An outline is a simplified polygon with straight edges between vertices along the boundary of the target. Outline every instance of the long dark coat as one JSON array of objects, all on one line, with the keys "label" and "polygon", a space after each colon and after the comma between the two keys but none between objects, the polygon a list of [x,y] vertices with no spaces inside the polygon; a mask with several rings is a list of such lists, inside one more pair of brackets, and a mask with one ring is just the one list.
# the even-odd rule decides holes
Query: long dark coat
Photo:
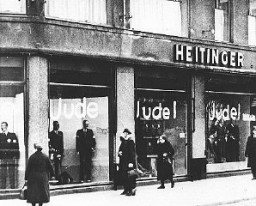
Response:
[{"label": "long dark coat", "polygon": [[122,140],[122,142],[119,148],[119,153],[121,150],[122,154],[120,157],[120,162],[119,167],[121,171],[126,172],[129,170],[129,166],[128,168],[129,163],[132,163],[135,167],[135,144],[133,140],[127,139],[129,140]]},{"label": "long dark coat", "polygon": [[[173,173],[173,169],[172,165],[170,161],[171,161],[174,154],[174,150],[170,142],[166,141],[163,143],[158,143],[157,146],[157,153],[158,157],[157,162],[157,179],[160,180],[172,179]],[[165,153],[167,153],[167,158],[166,158],[162,155]],[[169,158],[169,162],[168,160]]]},{"label": "long dark coat", "polygon": [[25,176],[25,180],[27,180],[28,192],[27,196],[28,196],[27,202],[32,203],[46,203],[50,201],[49,185],[49,181],[50,175],[53,176],[54,174],[49,158],[44,154],[40,151],[36,151],[33,155],[30,156],[26,170]]},{"label": "long dark coat", "polygon": [[249,136],[247,142],[245,154],[246,157],[248,157],[248,167],[254,167],[252,166],[256,167],[256,138],[254,138],[251,136]]}]

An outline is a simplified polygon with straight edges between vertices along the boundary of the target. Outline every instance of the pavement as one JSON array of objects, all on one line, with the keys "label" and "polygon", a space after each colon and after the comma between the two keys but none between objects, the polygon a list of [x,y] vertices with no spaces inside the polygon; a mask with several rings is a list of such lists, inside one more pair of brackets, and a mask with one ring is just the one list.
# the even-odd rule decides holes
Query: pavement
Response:
[{"label": "pavement", "polygon": [[[157,189],[158,185],[143,186],[137,187],[136,196],[124,196],[119,194],[123,191],[121,190],[116,190],[92,192],[71,194],[52,196],[50,203],[43,204],[47,206],[83,206],[87,205],[92,206],[124,206],[128,205],[137,206],[154,206],[158,205],[165,206],[207,206],[230,205],[241,206],[246,205],[244,202],[255,204],[256,200],[256,180],[252,180],[252,176],[248,174],[244,175],[225,177],[213,178],[195,181],[177,182],[172,189],[170,183],[166,184],[166,189]],[[13,199],[11,200],[0,200],[0,206],[23,206],[28,205],[25,200]]]}]

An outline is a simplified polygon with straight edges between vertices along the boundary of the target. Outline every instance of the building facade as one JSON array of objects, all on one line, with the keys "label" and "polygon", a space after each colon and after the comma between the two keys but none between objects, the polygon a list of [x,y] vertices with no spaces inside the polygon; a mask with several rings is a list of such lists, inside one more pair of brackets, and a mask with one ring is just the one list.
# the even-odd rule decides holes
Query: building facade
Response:
[{"label": "building facade", "polygon": [[[156,180],[156,154],[155,150],[156,140],[161,134],[165,134],[174,147],[175,151],[174,169],[176,177],[195,179],[205,178],[209,174],[247,170],[246,160],[244,156],[245,146],[251,127],[256,122],[256,23],[255,18],[256,1],[220,0],[193,0],[176,1],[154,0],[44,0],[0,0],[0,26],[1,30],[0,43],[0,122],[8,122],[8,133],[15,133],[17,140],[7,138],[0,141],[6,141],[7,148],[2,148],[0,170],[2,175],[0,179],[1,190],[18,189],[23,185],[26,161],[33,152],[33,144],[38,141],[44,146],[44,152],[48,153],[49,143],[48,135],[52,128],[53,121],[59,121],[60,129],[63,133],[64,151],[61,170],[70,174],[76,183],[79,179],[79,158],[76,151],[76,131],[82,128],[82,121],[86,119],[90,122],[89,128],[93,130],[96,142],[95,152],[92,161],[92,183],[113,185],[118,163],[117,151],[120,143],[119,136],[124,128],[128,128],[134,133],[139,167],[145,173],[141,180]],[[19,156],[14,158],[6,158],[6,152],[12,153],[11,145],[18,143]]]}]

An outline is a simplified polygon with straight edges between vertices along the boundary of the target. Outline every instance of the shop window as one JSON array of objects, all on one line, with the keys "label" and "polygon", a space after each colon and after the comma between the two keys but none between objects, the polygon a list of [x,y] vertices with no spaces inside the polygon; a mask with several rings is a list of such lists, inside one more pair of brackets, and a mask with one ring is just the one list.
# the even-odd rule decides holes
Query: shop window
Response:
[{"label": "shop window", "polygon": [[[24,183],[25,163],[25,159],[24,118],[24,74],[23,59],[14,57],[0,57],[0,122],[1,126],[0,137],[0,189],[16,189],[21,187]],[[14,74],[18,76],[13,77]]]},{"label": "shop window", "polygon": [[[92,69],[87,62],[79,60],[66,61],[66,60],[52,61],[50,69],[50,92],[49,141],[49,154],[53,165],[55,169],[56,178],[62,183],[67,183],[60,178],[70,176],[74,182],[83,181],[90,181],[97,182],[109,180],[109,111],[111,88],[108,84],[110,80],[103,82],[99,77],[104,74],[105,79],[110,79],[110,69],[104,67]],[[56,121],[59,126],[58,134],[61,134],[63,141],[55,141],[56,135],[52,135],[55,131],[54,125]],[[84,119],[89,125],[88,129],[93,131],[91,134],[84,132],[83,127]],[[81,134],[90,135],[85,138],[89,138],[87,143],[84,143]],[[71,78],[67,76],[67,72],[77,78],[75,79]],[[84,168],[81,158],[85,153]],[[83,143],[86,145],[81,150]]]},{"label": "shop window", "polygon": [[64,19],[82,22],[86,22],[100,24],[105,24],[107,23],[106,4],[106,0],[49,0],[51,1],[46,1],[46,16],[49,17]]},{"label": "shop window", "polygon": [[[165,70],[142,69],[137,71],[136,76],[135,105],[136,144],[136,149],[138,157],[138,167],[149,177],[153,177],[157,175],[157,169],[156,165],[157,157],[157,150],[156,152],[157,141],[160,135],[166,135],[168,140],[172,145],[175,151],[174,160],[174,167],[175,175],[186,175],[187,171],[187,150],[186,146],[187,140],[187,96],[186,94],[187,80],[183,75],[183,80],[181,74],[175,73],[176,74],[170,73]],[[145,83],[150,82],[150,85]]]},{"label": "shop window", "polygon": [[215,40],[220,41],[230,41],[230,19],[230,4],[229,0],[216,0],[215,17]]},{"label": "shop window", "polygon": [[254,0],[250,0],[250,4],[249,7],[250,9],[248,19],[248,44],[251,45],[256,45],[256,1]]},{"label": "shop window", "polygon": [[26,12],[26,0],[0,0],[0,13],[18,13],[25,14]]},{"label": "shop window", "polygon": [[[247,78],[237,77],[229,78],[229,83],[227,83],[227,77],[209,78],[206,85],[207,91],[206,95],[207,139],[206,138],[207,146],[207,155],[208,163],[214,163],[237,162],[245,160],[245,147],[247,139],[250,134],[250,129],[252,124],[255,124],[256,119],[255,100],[254,91],[255,86],[252,80]],[[245,87],[243,91],[239,90],[239,86],[233,88],[231,84],[237,84],[241,86],[245,83],[250,86]],[[221,86],[223,88],[222,92],[218,91]],[[254,90],[250,90],[251,87]]]},{"label": "shop window", "polygon": [[139,30],[149,32],[158,33],[177,36],[187,36],[187,1],[157,0],[131,0],[130,2],[131,28],[135,30]]}]

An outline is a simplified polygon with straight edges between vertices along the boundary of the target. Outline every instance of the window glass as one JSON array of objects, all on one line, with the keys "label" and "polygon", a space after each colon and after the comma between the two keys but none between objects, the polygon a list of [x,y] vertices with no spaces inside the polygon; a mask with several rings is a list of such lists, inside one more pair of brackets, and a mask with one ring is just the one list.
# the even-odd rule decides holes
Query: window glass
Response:
[{"label": "window glass", "polygon": [[136,91],[136,146],[138,158],[138,164],[141,170],[143,170],[148,177],[157,176],[156,160],[157,162],[157,150],[156,152],[157,140],[161,134],[165,134],[168,140],[172,145],[175,151],[174,160],[174,170],[176,175],[185,175],[187,170],[186,160],[187,152],[186,153],[187,130],[187,110],[186,95],[181,93],[153,91]]},{"label": "window glass", "polygon": [[229,0],[216,0],[215,19],[215,40],[222,41],[230,41],[230,4]]},{"label": "window glass", "polygon": [[26,12],[26,0],[0,0],[0,12],[3,13],[21,13],[25,14]]},{"label": "window glass", "polygon": [[252,16],[256,16],[256,0],[249,0],[250,6],[249,4],[250,9],[250,13],[248,13]]},{"label": "window glass", "polygon": [[106,19],[106,0],[49,0],[51,1],[46,1],[46,16],[49,17],[58,18],[77,21],[94,23],[105,24],[106,24],[107,20]]},{"label": "window glass", "polygon": [[[245,160],[244,155],[246,141],[250,133],[251,124],[254,124],[255,120],[255,96],[253,96],[255,85],[254,80],[244,77],[212,77],[207,80],[206,87],[207,92],[206,95],[206,111],[207,133],[207,155],[208,163],[219,163],[243,161]],[[223,90],[220,92],[220,87]]]},{"label": "window glass", "polygon": [[[61,143],[56,140],[52,139],[53,144],[50,144],[50,148],[54,151],[49,153],[57,175],[61,175],[61,173],[67,172],[72,177],[74,181],[90,181],[107,181],[109,178],[108,174],[109,162],[108,142],[109,136],[109,116],[108,112],[109,98],[109,94],[108,90],[104,89],[62,86],[50,86],[50,132],[53,131],[53,121],[58,121],[59,125],[59,129],[63,134],[63,156],[61,156],[61,162],[59,174],[56,170],[58,162],[57,157],[58,154],[62,155],[61,149]],[[96,146],[92,145],[90,149],[96,150],[91,152],[85,145],[84,151],[79,150],[80,146],[78,145],[77,138],[85,138],[78,135],[78,131],[83,129],[83,120],[89,120],[89,129],[92,130],[94,140],[87,140],[96,142]],[[82,167],[80,159],[82,155],[82,152],[88,153],[85,157],[85,163],[91,164],[89,169],[88,165],[84,165],[84,169],[89,171],[84,171],[83,177],[81,177],[80,165]],[[59,138],[54,136],[51,138]],[[90,172],[92,176],[88,176]],[[94,144],[89,142],[88,144]]]},{"label": "window glass", "polygon": [[24,124],[24,86],[6,85],[0,85],[0,121],[1,125],[0,142],[0,189],[11,189],[20,188],[24,182],[25,164]]},{"label": "window glass", "polygon": [[249,7],[250,9],[248,19],[248,44],[251,45],[256,45],[256,1],[254,0],[250,0],[249,3],[250,3]]},{"label": "window glass", "polygon": [[16,57],[0,57],[0,81],[24,81],[24,69],[23,65],[24,63],[22,58]]},{"label": "window glass", "polygon": [[[89,181],[97,182],[109,180],[109,109],[111,89],[110,85],[110,69],[105,67],[101,66],[95,68],[87,62],[77,59],[67,60],[55,59],[51,61],[50,74],[50,88],[49,135],[49,155],[55,170],[56,178],[61,185],[71,181],[78,182]],[[100,77],[104,73],[104,79]]]},{"label": "window glass", "polygon": [[165,134],[172,145],[175,151],[174,160],[174,171],[176,175],[185,175],[187,172],[187,150],[186,146],[187,140],[187,91],[189,75],[184,76],[183,74],[177,71],[173,72],[163,68],[159,68],[157,69],[144,67],[146,68],[139,68],[136,70],[135,111],[135,120],[136,146],[138,157],[138,164],[140,168],[149,177],[157,176],[157,170],[156,166],[157,158],[156,148],[157,140],[161,134]]},{"label": "window glass", "polygon": [[131,23],[131,28],[137,30],[149,32],[159,33],[177,36],[185,36],[187,32],[185,30],[183,26],[186,25],[186,12],[185,12],[187,5],[187,1],[179,1],[157,0],[130,0]]}]

